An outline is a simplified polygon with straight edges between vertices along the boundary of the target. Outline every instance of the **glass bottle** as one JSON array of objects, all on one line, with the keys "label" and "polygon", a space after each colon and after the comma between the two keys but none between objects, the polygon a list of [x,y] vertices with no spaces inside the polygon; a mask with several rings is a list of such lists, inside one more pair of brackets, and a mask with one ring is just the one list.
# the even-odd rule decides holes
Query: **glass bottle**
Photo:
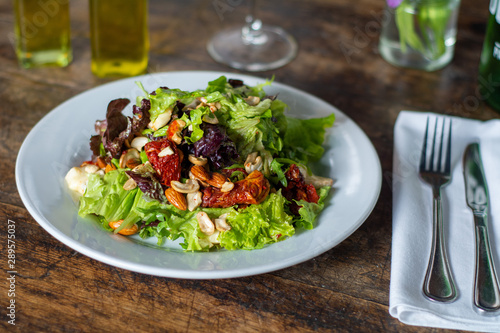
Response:
[{"label": "glass bottle", "polygon": [[14,30],[15,34],[15,46],[16,52],[20,65],[25,68],[49,66],[58,66],[63,67],[68,65],[72,59],[72,54],[70,38],[70,29],[69,0],[14,0],[15,24]]},{"label": "glass bottle", "polygon": [[99,77],[120,76],[133,76],[145,73],[147,69],[149,46],[147,19],[148,13],[147,0],[89,0],[91,35],[91,49],[92,53],[91,66],[92,72]]},{"label": "glass bottle", "polygon": [[498,111],[500,111],[500,0],[491,0],[489,8],[490,14],[488,21],[486,35],[480,60],[479,71],[479,88],[482,98],[490,105]]}]

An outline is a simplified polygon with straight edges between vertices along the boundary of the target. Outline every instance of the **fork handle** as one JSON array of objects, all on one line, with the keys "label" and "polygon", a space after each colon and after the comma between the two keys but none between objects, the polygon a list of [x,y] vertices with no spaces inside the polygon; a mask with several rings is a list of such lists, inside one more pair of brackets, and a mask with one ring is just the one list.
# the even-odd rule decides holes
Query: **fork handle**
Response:
[{"label": "fork handle", "polygon": [[443,230],[443,224],[442,203],[439,189],[434,191],[433,200],[433,227],[431,252],[423,287],[423,291],[426,297],[434,301],[445,302],[451,302],[455,300],[457,296],[457,292],[454,281],[452,277],[446,252]]},{"label": "fork handle", "polygon": [[474,303],[476,307],[483,311],[487,311],[487,312],[500,310],[500,292],[489,241],[487,222],[487,215],[484,213],[474,214],[476,247],[476,269],[474,283]]}]

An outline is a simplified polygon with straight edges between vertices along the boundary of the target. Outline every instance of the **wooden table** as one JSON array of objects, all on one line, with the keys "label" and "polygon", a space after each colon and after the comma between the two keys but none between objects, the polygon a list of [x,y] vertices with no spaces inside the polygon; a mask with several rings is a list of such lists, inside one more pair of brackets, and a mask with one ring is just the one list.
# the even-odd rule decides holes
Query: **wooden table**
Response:
[{"label": "wooden table", "polygon": [[[152,331],[224,331],[237,332],[272,331],[435,332],[439,330],[404,325],[389,315],[388,310],[391,263],[392,205],[391,179],[394,124],[400,110],[426,110],[479,119],[499,118],[499,114],[483,103],[477,94],[477,72],[488,12],[488,1],[463,0],[458,25],[458,39],[454,61],[443,70],[431,73],[393,67],[378,56],[377,45],[384,0],[363,0],[281,0],[262,2],[260,13],[263,20],[281,25],[295,36],[301,46],[297,58],[284,68],[257,74],[298,88],[322,98],[347,114],[367,133],[379,154],[383,169],[383,183],[380,198],[372,214],[356,232],[338,246],[307,262],[267,274],[242,278],[208,281],[173,279],[140,274],[113,267],[91,259],[62,244],[41,228],[25,209],[17,191],[14,176],[16,156],[25,137],[33,126],[49,111],[72,96],[111,80],[95,78],[90,71],[90,55],[87,1],[71,1],[74,60],[69,67],[25,70],[18,67],[11,41],[14,21],[11,1],[0,1],[0,185],[1,247],[4,275],[1,286],[2,330],[11,329],[4,314],[8,305],[7,262],[7,220],[16,222],[16,328],[23,332],[46,331]],[[246,8],[241,4],[219,19],[211,0],[168,1],[150,0],[151,51],[149,72],[181,70],[218,70],[239,73],[214,62],[205,51],[205,43],[211,35],[226,25],[235,24],[242,20]]]}]

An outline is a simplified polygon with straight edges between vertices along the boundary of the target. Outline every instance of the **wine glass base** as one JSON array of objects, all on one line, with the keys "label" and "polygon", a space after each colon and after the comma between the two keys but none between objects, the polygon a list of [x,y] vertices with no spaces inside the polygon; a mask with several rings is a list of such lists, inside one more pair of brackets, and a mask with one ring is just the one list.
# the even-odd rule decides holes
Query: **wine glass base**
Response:
[{"label": "wine glass base", "polygon": [[240,70],[253,71],[263,71],[275,69],[285,65],[295,58],[298,49],[297,44],[294,38],[281,28],[273,26],[263,25],[261,29],[262,35],[253,41],[245,40],[242,36],[242,28],[235,28],[224,30],[216,34],[207,44],[207,50],[214,60],[218,62]]}]

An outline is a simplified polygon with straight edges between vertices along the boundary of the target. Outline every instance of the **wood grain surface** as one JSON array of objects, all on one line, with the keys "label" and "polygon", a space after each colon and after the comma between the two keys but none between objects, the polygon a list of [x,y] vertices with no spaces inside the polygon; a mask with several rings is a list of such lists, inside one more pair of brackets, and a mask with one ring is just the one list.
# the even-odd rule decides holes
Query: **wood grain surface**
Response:
[{"label": "wood grain surface", "polygon": [[[317,96],[337,107],[350,117],[366,132],[378,152],[383,167],[383,185],[377,205],[365,223],[351,236],[336,247],[313,259],[298,265],[267,274],[242,278],[206,281],[163,278],[131,272],[98,262],[71,249],[48,234],[27,212],[17,192],[14,172],[17,153],[28,132],[49,111],[72,96],[113,79],[99,79],[90,72],[88,1],[71,1],[72,39],[74,60],[67,68],[20,69],[12,43],[14,20],[11,1],[0,0],[0,244],[4,282],[0,284],[0,331],[46,332],[365,332],[447,332],[442,330],[404,325],[388,314],[392,228],[392,197],[391,184],[394,123],[400,110],[425,110],[478,119],[499,118],[499,114],[483,103],[477,92],[477,71],[486,25],[489,1],[462,0],[455,57],[451,64],[442,70],[432,73],[392,67],[379,56],[377,47],[384,0],[290,0],[260,1],[258,13],[264,22],[280,25],[296,37],[300,50],[295,60],[283,68],[254,75],[269,77]],[[178,1],[150,0],[149,17],[151,47],[148,73],[187,70],[215,70],[241,73],[212,61],[204,46],[210,36],[222,28],[242,22],[247,9],[243,1],[219,0],[234,7],[219,17],[212,0],[192,0]],[[7,241],[8,220],[16,222],[16,326],[10,325],[5,315],[8,304]]]}]

